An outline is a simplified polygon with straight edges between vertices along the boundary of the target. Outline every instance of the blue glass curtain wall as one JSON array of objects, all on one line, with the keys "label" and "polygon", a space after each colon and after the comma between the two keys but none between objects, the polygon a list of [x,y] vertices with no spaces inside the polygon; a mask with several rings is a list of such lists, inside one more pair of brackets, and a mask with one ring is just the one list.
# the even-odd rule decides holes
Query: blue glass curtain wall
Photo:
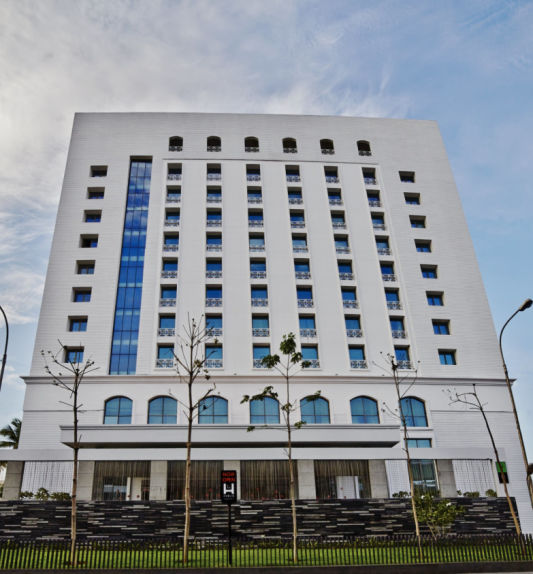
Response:
[{"label": "blue glass curtain wall", "polygon": [[139,322],[142,292],[143,272],[152,164],[151,160],[131,160],[130,170],[120,266],[115,312],[112,346],[109,373],[113,375],[135,374],[137,354]]}]

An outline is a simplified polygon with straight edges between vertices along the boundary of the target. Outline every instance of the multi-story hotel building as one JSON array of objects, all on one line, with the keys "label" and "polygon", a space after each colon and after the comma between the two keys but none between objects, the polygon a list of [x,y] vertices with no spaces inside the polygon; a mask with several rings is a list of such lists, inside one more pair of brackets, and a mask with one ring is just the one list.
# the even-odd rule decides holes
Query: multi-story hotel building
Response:
[{"label": "multi-story hotel building", "polygon": [[[216,338],[206,344],[215,397],[206,401],[193,430],[193,496],[201,500],[217,496],[220,469],[238,469],[241,499],[285,498],[288,494],[285,440],[278,404],[272,400],[249,405],[240,401],[270,385],[284,397],[281,378],[261,365],[261,356],[277,350],[283,334],[293,332],[310,366],[293,377],[290,390],[298,412],[293,416],[308,423],[293,435],[299,498],[382,498],[409,489],[394,385],[386,355],[393,354],[407,386],[417,379],[403,399],[416,483],[453,497],[457,491],[502,491],[482,414],[451,404],[446,389],[466,392],[475,384],[488,412],[525,532],[533,530],[533,515],[492,319],[461,205],[436,122],[429,121],[303,116],[204,114],[76,114],[49,264],[30,375],[24,378],[27,384],[20,449],[12,452],[3,497],[16,498],[20,490],[70,491],[72,413],[61,401],[67,399],[45,373],[41,350],[57,350],[59,339],[66,347],[65,360],[92,358],[98,368],[82,382],[80,499],[175,499],[183,496],[186,420],[177,399],[185,400],[186,388],[176,378],[172,353],[187,317],[205,317]],[[319,389],[322,399],[306,402],[305,398]],[[199,382],[195,391],[199,397],[207,387]]]}]

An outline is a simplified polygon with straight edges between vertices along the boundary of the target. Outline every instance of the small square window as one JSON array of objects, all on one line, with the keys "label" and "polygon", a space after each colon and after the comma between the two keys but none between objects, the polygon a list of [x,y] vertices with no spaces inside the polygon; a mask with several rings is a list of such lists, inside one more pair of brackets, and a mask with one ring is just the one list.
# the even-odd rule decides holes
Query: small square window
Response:
[{"label": "small square window", "polygon": [[449,325],[449,321],[447,320],[432,320],[434,334],[441,335],[449,335],[450,333]]},{"label": "small square window", "polygon": [[429,253],[432,251],[431,248],[431,241],[427,240],[415,240],[415,244],[417,252],[425,253]]},{"label": "small square window", "polygon": [[81,236],[80,239],[80,247],[83,248],[96,248],[98,245],[98,236]]},{"label": "small square window", "polygon": [[410,223],[412,228],[426,228],[426,218],[423,216],[410,216]]},{"label": "small square window", "polygon": [[74,364],[83,362],[84,348],[66,348],[65,353],[65,362]]},{"label": "small square window", "polygon": [[406,193],[404,194],[405,202],[408,205],[420,205],[420,194]]},{"label": "small square window", "polygon": [[87,302],[91,301],[91,288],[75,288],[73,291],[73,301],[76,302]]},{"label": "small square window", "polygon": [[100,222],[101,220],[101,211],[85,211],[84,214],[84,221],[87,222]]},{"label": "small square window", "polygon": [[495,462],[499,483],[502,484],[505,482],[507,485],[509,482],[507,470],[506,462],[502,461],[499,462],[501,463]]},{"label": "small square window", "polygon": [[411,439],[407,439],[407,446],[410,448],[431,448],[432,444],[431,439],[427,438],[409,438]]},{"label": "small square window", "polygon": [[69,317],[69,332],[85,332],[87,329],[87,324],[88,320],[87,317]]},{"label": "small square window", "polygon": [[422,265],[421,268],[421,272],[423,277],[426,278],[436,279],[437,277],[437,266],[433,265]]},{"label": "small square window", "polygon": [[438,350],[439,359],[441,365],[456,365],[456,359],[455,350]]},{"label": "small square window", "polygon": [[90,176],[93,177],[106,177],[108,168],[109,167],[100,165],[101,166],[91,166],[90,171]]},{"label": "small square window", "polygon": [[411,171],[400,171],[399,173],[400,181],[402,182],[411,183],[415,183],[415,172]]},{"label": "small square window", "polygon": [[88,199],[103,199],[104,197],[104,188],[89,188],[87,192],[87,195]]},{"label": "small square window", "polygon": [[76,270],[77,274],[86,275],[90,275],[94,274],[95,266],[95,262],[93,261],[78,261],[77,264]]},{"label": "small square window", "polygon": [[433,306],[442,306],[444,305],[443,298],[443,293],[441,292],[426,292],[426,294],[428,305]]}]

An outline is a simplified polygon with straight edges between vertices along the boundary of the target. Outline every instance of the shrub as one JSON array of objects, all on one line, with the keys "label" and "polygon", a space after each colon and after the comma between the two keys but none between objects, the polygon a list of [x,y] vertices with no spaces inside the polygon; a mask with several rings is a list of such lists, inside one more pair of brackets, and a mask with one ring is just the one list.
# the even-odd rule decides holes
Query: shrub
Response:
[{"label": "shrub", "polygon": [[445,499],[436,498],[434,493],[427,492],[423,494],[417,493],[415,496],[415,501],[418,518],[421,524],[426,524],[433,538],[437,538],[446,534],[450,529],[456,518],[464,512],[464,509]]}]

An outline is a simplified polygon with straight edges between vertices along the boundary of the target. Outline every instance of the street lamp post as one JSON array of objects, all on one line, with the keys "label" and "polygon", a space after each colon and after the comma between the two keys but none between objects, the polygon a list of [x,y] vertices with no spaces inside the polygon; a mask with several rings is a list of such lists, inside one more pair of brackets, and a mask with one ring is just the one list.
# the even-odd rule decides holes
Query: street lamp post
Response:
[{"label": "street lamp post", "polygon": [[2,384],[5,367],[7,359],[7,352],[9,336],[9,326],[8,322],[7,317],[2,307],[0,305],[0,310],[4,318],[6,326],[6,334],[4,350],[1,367],[0,374],[0,390]]},{"label": "street lamp post", "polygon": [[524,302],[509,318],[502,327],[499,337],[499,347],[505,376],[506,384],[508,389],[511,402],[521,449],[525,467],[529,494],[531,502],[533,506],[533,485],[531,477],[528,473],[528,458],[526,452],[521,429],[511,384],[507,367],[504,357],[502,345],[502,338],[504,330],[511,320],[520,312],[524,311],[533,305],[533,300],[528,298]]}]

